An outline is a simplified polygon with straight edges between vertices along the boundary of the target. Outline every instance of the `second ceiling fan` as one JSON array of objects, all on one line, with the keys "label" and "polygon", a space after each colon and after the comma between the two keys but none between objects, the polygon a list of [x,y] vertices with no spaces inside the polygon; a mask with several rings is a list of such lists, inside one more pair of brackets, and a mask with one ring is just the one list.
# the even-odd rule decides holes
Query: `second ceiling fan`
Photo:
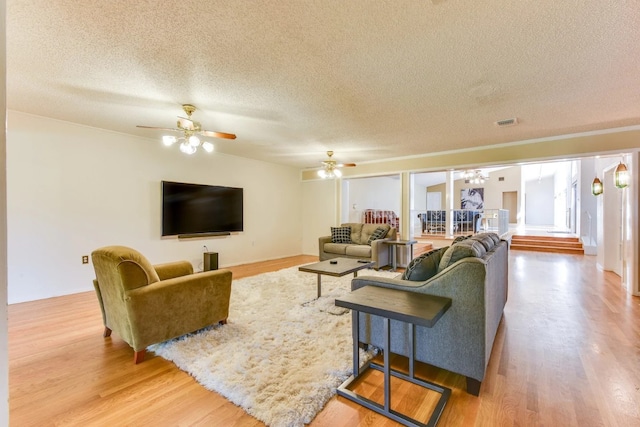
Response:
[{"label": "second ceiling fan", "polygon": [[328,159],[320,162],[323,164],[323,168],[318,171],[318,176],[324,179],[327,178],[338,178],[342,176],[342,171],[341,173],[340,168],[349,167],[354,167],[357,165],[354,163],[337,163],[337,161],[332,158],[334,151],[327,151]]}]

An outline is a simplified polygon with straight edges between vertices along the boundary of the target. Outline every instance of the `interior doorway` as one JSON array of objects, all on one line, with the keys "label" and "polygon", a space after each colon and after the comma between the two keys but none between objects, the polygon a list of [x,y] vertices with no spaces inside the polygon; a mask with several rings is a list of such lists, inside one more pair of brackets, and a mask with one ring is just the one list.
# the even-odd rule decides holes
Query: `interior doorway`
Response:
[{"label": "interior doorway", "polygon": [[517,211],[518,207],[517,202],[518,191],[508,191],[502,193],[502,209],[505,209],[509,211],[509,223],[513,224],[517,223]]}]

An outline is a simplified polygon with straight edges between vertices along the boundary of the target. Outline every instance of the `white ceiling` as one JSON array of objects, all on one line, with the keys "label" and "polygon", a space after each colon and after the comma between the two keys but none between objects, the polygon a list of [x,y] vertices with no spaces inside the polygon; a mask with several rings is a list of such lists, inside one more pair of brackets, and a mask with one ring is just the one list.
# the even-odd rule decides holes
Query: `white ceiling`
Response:
[{"label": "white ceiling", "polygon": [[[337,161],[362,162],[640,124],[640,8],[637,1],[555,0],[407,0],[402,2],[351,0],[214,1],[48,0],[7,0],[7,104],[9,109],[145,137],[139,143],[157,144],[159,132],[139,129],[135,125],[173,127],[184,102],[198,106],[194,116],[206,129],[238,134],[237,140],[214,140],[219,152],[301,167],[316,166],[328,150],[334,150]],[[499,129],[493,122],[517,116],[520,125]]]}]

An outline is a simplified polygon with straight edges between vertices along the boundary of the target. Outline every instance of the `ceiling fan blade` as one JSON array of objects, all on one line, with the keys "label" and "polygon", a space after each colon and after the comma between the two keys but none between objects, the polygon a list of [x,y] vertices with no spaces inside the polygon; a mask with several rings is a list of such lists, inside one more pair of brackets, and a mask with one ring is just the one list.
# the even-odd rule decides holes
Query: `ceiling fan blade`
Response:
[{"label": "ceiling fan blade", "polygon": [[354,167],[357,165],[354,163],[344,163],[342,164],[337,164],[334,166],[339,167]]},{"label": "ceiling fan blade", "polygon": [[212,131],[202,130],[204,131],[200,131],[200,134],[205,136],[212,137],[227,139],[236,139],[236,135],[234,134],[225,133]]},{"label": "ceiling fan blade", "polygon": [[136,127],[140,128],[149,129],[161,130],[172,131],[180,132],[182,130],[173,128],[156,127],[150,126],[137,125]]}]

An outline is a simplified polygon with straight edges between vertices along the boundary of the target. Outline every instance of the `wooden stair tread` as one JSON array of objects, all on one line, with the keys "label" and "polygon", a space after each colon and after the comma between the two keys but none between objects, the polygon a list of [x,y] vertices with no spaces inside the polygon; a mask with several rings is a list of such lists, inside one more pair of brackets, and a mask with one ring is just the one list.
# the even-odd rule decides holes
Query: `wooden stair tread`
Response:
[{"label": "wooden stair tread", "polygon": [[529,236],[515,235],[512,236],[510,248],[514,250],[525,250],[543,252],[548,252],[574,254],[584,254],[583,245],[579,238],[575,237],[540,236]]},{"label": "wooden stair tread", "polygon": [[528,236],[518,235],[513,235],[511,240],[534,240],[541,241],[564,242],[580,242],[580,239],[577,237],[558,237],[552,236],[532,235]]}]

